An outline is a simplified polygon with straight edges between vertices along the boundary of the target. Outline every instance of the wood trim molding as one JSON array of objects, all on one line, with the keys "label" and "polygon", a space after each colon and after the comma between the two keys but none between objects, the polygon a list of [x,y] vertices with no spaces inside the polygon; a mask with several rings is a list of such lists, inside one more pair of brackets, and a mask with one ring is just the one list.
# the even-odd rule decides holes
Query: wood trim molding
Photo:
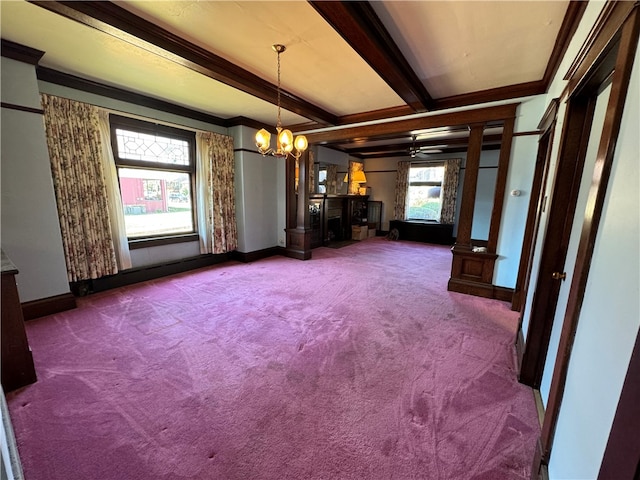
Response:
[{"label": "wood trim molding", "polygon": [[575,90],[580,88],[581,84],[588,80],[587,72],[594,69],[598,60],[606,56],[606,50],[612,47],[615,42],[615,37],[620,34],[621,27],[633,10],[638,7],[638,3],[633,1],[610,1],[605,4],[596,22],[592,28],[587,38],[566,74],[563,80],[569,80],[568,86],[568,95],[572,94]]},{"label": "wood trim molding", "polygon": [[76,308],[76,300],[71,292],[54,296],[21,303],[23,314],[25,320],[30,320],[57,313],[69,310]]},{"label": "wood trim molding", "polygon": [[513,290],[508,288],[495,286],[489,283],[485,283],[468,281],[457,278],[450,278],[448,285],[448,291],[487,298],[506,302],[510,302]]},{"label": "wood trim molding", "polygon": [[561,62],[578,27],[588,3],[584,1],[571,0],[568,6],[550,58],[543,77],[543,82],[545,86],[545,91],[547,90],[556,74]]},{"label": "wood trim molding", "polygon": [[541,119],[538,125],[538,128],[541,134],[543,134],[554,124],[556,120],[559,107],[559,98],[555,98],[551,100],[551,101]]},{"label": "wood trim molding", "polygon": [[510,162],[512,141],[515,118],[505,119],[504,124],[500,149],[498,170],[495,185],[493,204],[487,248],[489,252],[496,252],[504,202],[506,183]]},{"label": "wood trim molding", "polygon": [[5,39],[1,39],[1,56],[33,65],[37,65],[45,52],[10,41]]},{"label": "wood trim molding", "polygon": [[480,104],[495,101],[501,101],[542,94],[546,92],[546,88],[542,81],[533,81],[524,83],[495,88],[437,99],[435,101],[434,109],[438,110]]},{"label": "wood trim molding", "polygon": [[640,474],[640,428],[640,416],[638,412],[638,399],[640,399],[640,333],[636,340],[618,404],[606,448],[603,457],[598,477],[599,480],[638,479]]},{"label": "wood trim molding", "polygon": [[19,105],[14,104],[5,102],[1,102],[0,105],[3,108],[14,110],[42,115],[44,114],[44,110],[36,108]]},{"label": "wood trim molding", "polygon": [[334,128],[315,131],[298,132],[306,134],[309,144],[317,144],[322,145],[332,142],[348,141],[356,137],[379,137],[385,135],[396,135],[400,133],[409,133],[413,130],[441,127],[449,127],[479,123],[501,122],[508,118],[515,118],[519,103],[511,103],[511,104],[495,106],[455,112],[439,113],[406,119],[394,120],[368,125]]},{"label": "wood trim molding", "polygon": [[523,383],[533,388],[539,388],[545,364],[548,346],[560,288],[560,282],[551,280],[553,271],[563,271],[566,258],[584,163],[589,132],[595,103],[581,99],[570,99],[562,132],[553,189],[551,196],[551,206],[561,205],[561,208],[552,208],[549,214],[539,267],[538,276],[531,306],[529,326],[527,333],[525,353],[519,379]]},{"label": "wood trim molding", "polygon": [[512,136],[514,137],[525,136],[538,136],[542,134],[544,132],[541,130],[534,130],[532,131],[514,132]]},{"label": "wood trim molding", "polygon": [[55,84],[109,98],[165,112],[219,126],[227,127],[227,121],[222,118],[200,112],[151,97],[96,82],[48,68],[42,67],[37,67],[36,72],[39,81]]},{"label": "wood trim molding", "polygon": [[369,3],[365,2],[333,1],[309,1],[311,5],[333,28],[374,70],[407,104],[414,112],[422,112],[432,109],[434,102],[427,90]]},{"label": "wood trim molding", "polygon": [[244,263],[248,263],[256,261],[273,256],[285,255],[284,248],[280,247],[271,247],[265,249],[244,253],[246,252],[242,252],[234,251],[230,253],[230,259],[238,261]]},{"label": "wood trim molding", "polygon": [[[561,407],[573,344],[577,329],[583,300],[589,275],[590,267],[612,167],[615,147],[619,132],[640,31],[640,9],[635,2],[631,11],[614,35],[609,35],[610,29],[605,26],[601,31],[606,38],[611,40],[601,52],[615,57],[615,63],[611,90],[606,114],[598,149],[595,168],[581,232],[573,278],[569,293],[547,405],[547,409],[541,435],[544,452],[544,459],[548,460],[551,450]],[[584,61],[601,67],[609,64],[598,55],[594,59],[597,63],[590,62],[593,56],[590,50],[584,57]],[[593,78],[594,73],[591,68],[584,70],[581,64],[576,70],[577,75],[583,73]],[[603,42],[599,39],[595,39],[592,44],[594,48]],[[616,25],[619,17],[613,14],[610,19]],[[600,77],[606,78],[608,73],[604,72]],[[583,84],[582,79],[578,79],[577,84]]]},{"label": "wood trim molding", "polygon": [[[172,33],[149,21],[135,15],[113,2],[103,1],[32,1],[31,3],[127,42],[151,52],[160,57],[173,62],[237,89],[273,104],[277,104],[278,92],[277,86],[219,56]],[[335,125],[337,121],[337,116],[291,93],[281,89],[281,105],[285,109],[322,124]]]}]

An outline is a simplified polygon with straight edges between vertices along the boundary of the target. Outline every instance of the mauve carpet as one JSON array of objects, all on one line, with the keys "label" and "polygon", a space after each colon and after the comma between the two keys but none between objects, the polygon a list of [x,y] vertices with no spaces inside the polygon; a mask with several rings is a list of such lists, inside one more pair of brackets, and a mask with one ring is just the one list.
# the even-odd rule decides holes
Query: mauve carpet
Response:
[{"label": "mauve carpet", "polygon": [[452,257],[447,247],[372,238],[341,249],[316,248],[310,262],[274,257],[247,264],[233,262],[80,298],[77,309],[26,323],[39,381],[7,396],[26,480],[291,479],[464,479],[527,479],[539,429],[532,391],[516,381],[513,344],[518,316],[504,303],[445,291]]}]

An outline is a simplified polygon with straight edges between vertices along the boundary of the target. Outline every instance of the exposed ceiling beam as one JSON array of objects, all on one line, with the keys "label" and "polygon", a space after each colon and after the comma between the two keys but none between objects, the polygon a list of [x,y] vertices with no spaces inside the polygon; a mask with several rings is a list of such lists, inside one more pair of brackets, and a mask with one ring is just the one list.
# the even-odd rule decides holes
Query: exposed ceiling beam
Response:
[{"label": "exposed ceiling beam", "polygon": [[[154,24],[131,13],[113,2],[103,1],[30,1],[34,4],[122,40],[237,89],[273,104],[277,104],[277,86],[213,53],[206,50]],[[339,122],[337,116],[285,90],[281,90],[281,107],[323,125],[335,125]]]},{"label": "exposed ceiling beam", "polygon": [[404,132],[424,129],[481,123],[486,125],[515,117],[519,102],[516,103],[468,110],[430,115],[416,118],[404,119],[367,125],[356,126],[304,132],[310,144],[324,145],[330,142],[340,142],[392,135]]},{"label": "exposed ceiling beam", "polygon": [[[413,147],[418,148],[425,147],[446,149],[448,147],[468,145],[468,137],[444,138],[439,138],[427,140],[416,140],[415,145],[412,141],[406,142],[382,145],[361,147],[351,146],[343,149],[346,153],[351,154],[371,155],[372,154],[387,154],[390,152],[396,152],[403,151],[407,152]],[[483,136],[483,146],[500,143],[502,138],[502,134],[491,134]]]},{"label": "exposed ceiling beam", "polygon": [[410,65],[391,36],[382,23],[369,3],[365,1],[309,1],[314,8],[415,112],[422,112],[433,109],[433,100],[424,85]]}]

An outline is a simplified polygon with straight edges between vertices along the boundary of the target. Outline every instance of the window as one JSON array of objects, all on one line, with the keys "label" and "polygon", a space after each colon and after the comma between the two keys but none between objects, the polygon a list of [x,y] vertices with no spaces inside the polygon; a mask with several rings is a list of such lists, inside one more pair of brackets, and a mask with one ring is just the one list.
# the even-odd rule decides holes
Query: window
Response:
[{"label": "window", "polygon": [[194,199],[195,163],[195,136],[192,132],[132,119],[110,115],[112,145],[118,175],[125,220],[126,233],[129,240],[155,239],[159,237],[174,237],[195,234]]},{"label": "window", "polygon": [[444,165],[440,164],[432,165],[411,164],[409,178],[409,184],[407,198],[407,219],[412,220],[426,220],[439,221],[440,217],[442,201],[442,184],[444,176]]}]

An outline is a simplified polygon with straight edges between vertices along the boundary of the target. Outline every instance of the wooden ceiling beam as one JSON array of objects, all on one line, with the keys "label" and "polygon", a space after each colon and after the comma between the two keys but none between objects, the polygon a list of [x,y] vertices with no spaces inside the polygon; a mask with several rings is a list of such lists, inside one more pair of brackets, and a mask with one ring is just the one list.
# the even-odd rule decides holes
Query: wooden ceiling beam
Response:
[{"label": "wooden ceiling beam", "polygon": [[361,140],[365,138],[380,138],[386,135],[391,136],[399,133],[432,128],[457,126],[475,123],[495,124],[508,118],[514,118],[519,102],[515,103],[476,109],[437,114],[414,118],[349,127],[327,129],[316,131],[296,132],[305,134],[310,144],[324,145],[330,143],[336,143]]},{"label": "wooden ceiling beam", "polygon": [[[105,1],[30,1],[34,4],[148,51],[225,84],[273,104],[277,104],[277,86],[213,53],[206,50],[150,22],[135,15],[113,2]],[[281,90],[281,107],[325,126],[338,124],[337,116],[285,90]]]},{"label": "wooden ceiling beam", "polygon": [[[427,140],[417,140],[415,144],[411,141],[391,144],[361,147],[347,147],[342,150],[349,154],[363,154],[361,155],[403,151],[408,151],[413,147],[417,148],[428,147],[445,149],[449,147],[460,146],[464,146],[468,144],[468,136],[463,137],[447,138],[438,138]],[[493,144],[500,143],[502,138],[502,134],[491,134],[489,135],[484,135],[482,145],[485,146],[489,144]]]},{"label": "wooden ceiling beam", "polygon": [[419,78],[369,3],[365,1],[308,1],[311,5],[409,106],[415,112],[424,112],[432,109],[434,102],[423,83]]}]

